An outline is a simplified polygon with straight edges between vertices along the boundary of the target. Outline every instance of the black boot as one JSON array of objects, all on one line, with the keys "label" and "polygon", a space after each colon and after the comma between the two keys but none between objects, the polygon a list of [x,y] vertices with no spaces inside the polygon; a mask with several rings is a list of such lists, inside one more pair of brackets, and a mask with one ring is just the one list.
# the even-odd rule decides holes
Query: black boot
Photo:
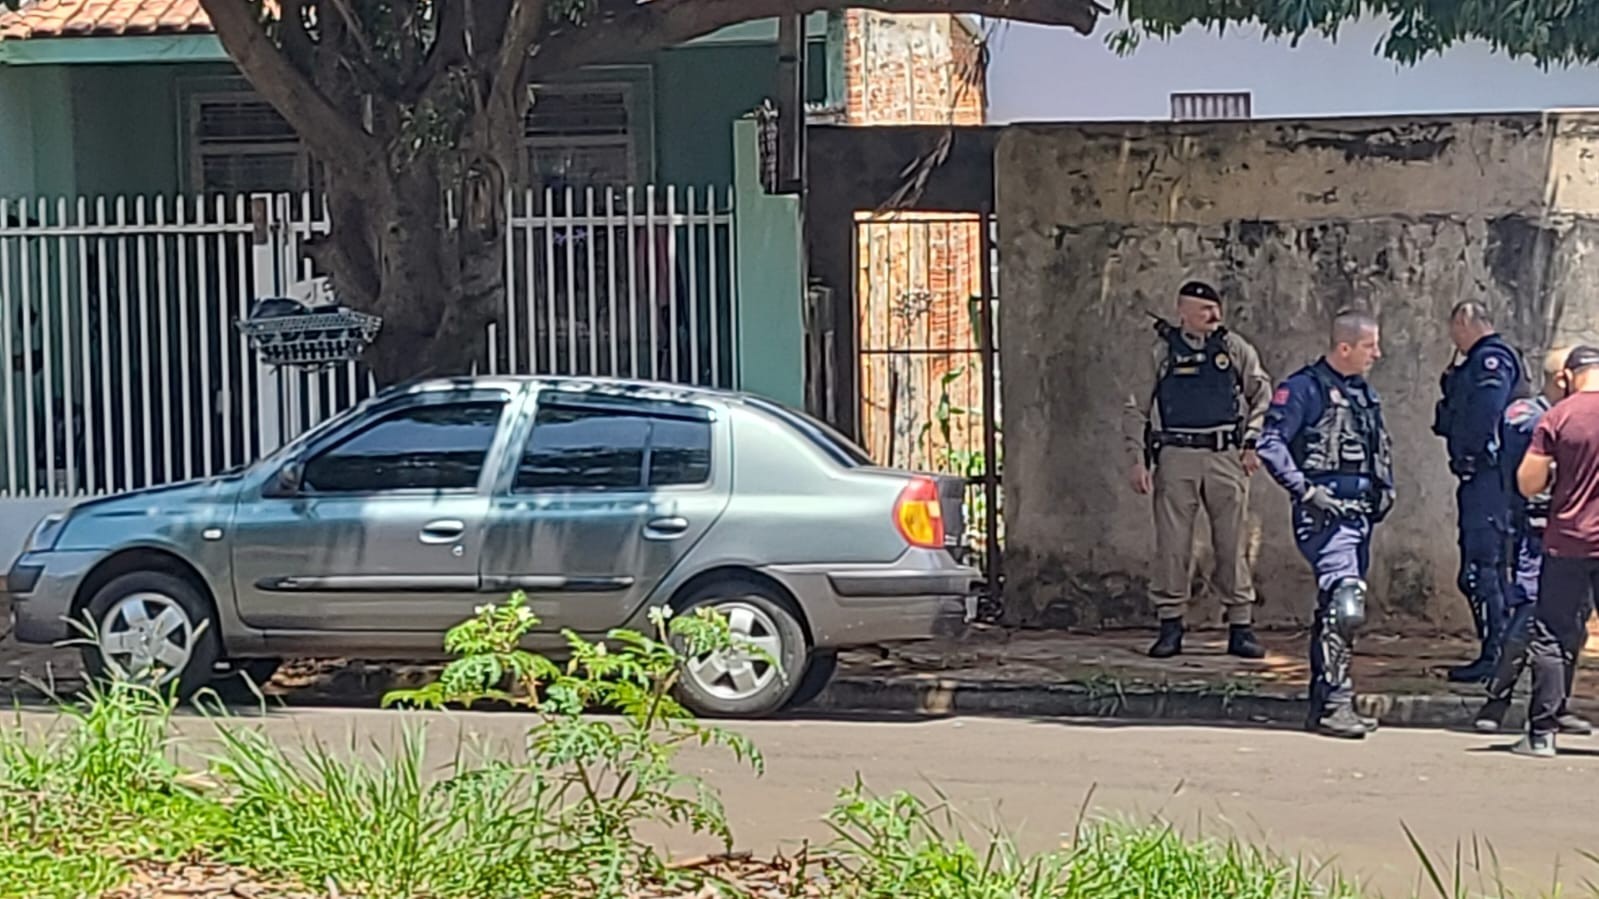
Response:
[{"label": "black boot", "polygon": [[1450,682],[1461,683],[1474,683],[1485,682],[1496,675],[1501,653],[1504,646],[1510,621],[1502,614],[1494,614],[1489,619],[1487,626],[1487,635],[1478,658],[1468,665],[1451,668],[1447,673],[1447,678]]},{"label": "black boot", "polygon": [[1498,661],[1497,647],[1489,645],[1479,657],[1470,664],[1449,669],[1447,673],[1447,680],[1456,683],[1472,683],[1483,682],[1492,677],[1497,667]]},{"label": "black boot", "polygon": [[1161,620],[1158,638],[1148,651],[1150,657],[1160,659],[1172,657],[1181,653],[1184,630],[1183,619],[1177,618]]},{"label": "black boot", "polygon": [[1486,733],[1498,732],[1502,727],[1511,704],[1511,699],[1507,696],[1491,698],[1477,712],[1474,719],[1474,726],[1476,730]]},{"label": "black boot", "polygon": [[1231,655],[1247,659],[1263,659],[1266,654],[1265,649],[1260,643],[1249,625],[1235,625],[1230,626],[1229,633],[1229,639],[1227,652]]}]

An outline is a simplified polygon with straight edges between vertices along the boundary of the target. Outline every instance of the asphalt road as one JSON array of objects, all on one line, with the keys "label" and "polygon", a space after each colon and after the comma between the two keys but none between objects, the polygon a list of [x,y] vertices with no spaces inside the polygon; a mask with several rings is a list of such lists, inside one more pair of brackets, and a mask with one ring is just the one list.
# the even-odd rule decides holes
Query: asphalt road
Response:
[{"label": "asphalt road", "polygon": [[[1480,881],[1469,868],[1475,839],[1486,861],[1490,845],[1506,885],[1543,892],[1559,879],[1568,891],[1599,878],[1599,865],[1580,856],[1580,849],[1599,850],[1592,798],[1599,773],[1599,742],[1569,740],[1556,761],[1527,760],[1503,752],[1510,738],[1432,731],[1384,730],[1362,743],[1344,743],[1293,731],[1234,728],[966,718],[894,721],[787,720],[733,725],[754,739],[767,758],[767,772],[758,779],[721,753],[692,749],[683,760],[721,788],[740,846],[760,852],[796,848],[801,840],[824,841],[831,835],[821,820],[839,790],[860,774],[877,793],[906,788],[933,800],[935,787],[949,797],[977,835],[997,820],[1030,849],[1047,848],[1071,831],[1086,800],[1097,813],[1139,817],[1162,816],[1190,832],[1229,833],[1290,853],[1328,860],[1389,896],[1413,894],[1420,866],[1401,826],[1406,823],[1442,865],[1451,864],[1458,844],[1468,865],[1467,882]],[[425,721],[431,754],[447,759],[464,735],[516,745],[527,719],[504,713],[426,715],[376,711],[299,709],[270,713],[265,724],[280,743],[315,737],[335,745],[392,745],[402,722]],[[672,851],[689,855],[709,848],[689,840],[672,840]],[[46,723],[46,712],[24,712],[30,726]],[[181,725],[203,734],[209,723],[190,719]]]}]

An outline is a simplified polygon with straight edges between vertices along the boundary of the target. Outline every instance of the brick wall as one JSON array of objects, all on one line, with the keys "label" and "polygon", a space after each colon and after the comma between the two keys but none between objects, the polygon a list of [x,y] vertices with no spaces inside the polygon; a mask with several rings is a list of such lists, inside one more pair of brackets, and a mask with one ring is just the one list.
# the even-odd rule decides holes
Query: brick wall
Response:
[{"label": "brick wall", "polygon": [[986,73],[981,58],[979,37],[966,22],[948,15],[891,15],[855,9],[846,14],[845,70],[847,123],[858,125],[914,124],[981,124],[987,116]]}]

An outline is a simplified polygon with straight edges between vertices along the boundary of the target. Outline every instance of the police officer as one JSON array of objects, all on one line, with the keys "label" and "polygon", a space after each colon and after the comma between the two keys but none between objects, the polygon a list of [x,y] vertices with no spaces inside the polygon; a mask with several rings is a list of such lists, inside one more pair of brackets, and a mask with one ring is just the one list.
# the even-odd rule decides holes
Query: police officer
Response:
[{"label": "police officer", "polygon": [[[1564,365],[1570,348],[1557,348],[1546,355],[1543,368],[1544,383],[1541,395],[1513,400],[1504,413],[1500,467],[1509,498],[1509,522],[1511,533],[1507,563],[1509,623],[1503,631],[1496,670],[1487,685],[1488,698],[1475,717],[1475,725],[1479,731],[1494,732],[1500,729],[1511,702],[1512,690],[1526,667],[1543,558],[1543,533],[1547,523],[1551,496],[1547,489],[1531,498],[1523,498],[1516,486],[1516,472],[1529,446],[1535,426],[1549,408],[1565,396]],[[1562,706],[1556,720],[1559,733],[1581,735],[1592,733],[1592,725]]]},{"label": "police officer", "polygon": [[1127,401],[1126,436],[1132,459],[1130,481],[1136,493],[1153,494],[1157,552],[1150,590],[1160,623],[1160,633],[1148,654],[1163,659],[1181,653],[1185,614],[1189,599],[1194,525],[1202,506],[1209,516],[1216,567],[1215,578],[1229,625],[1228,653],[1256,660],[1266,654],[1251,629],[1255,590],[1245,548],[1249,479],[1259,467],[1256,444],[1272,386],[1254,346],[1222,325],[1222,300],[1213,286],[1192,280],[1178,290],[1178,326],[1156,317],[1156,338],[1144,381]]},{"label": "police officer", "polygon": [[1364,378],[1381,355],[1377,319],[1359,310],[1342,310],[1334,317],[1329,350],[1319,361],[1292,374],[1274,392],[1259,447],[1260,457],[1271,476],[1291,494],[1294,541],[1317,575],[1318,594],[1310,644],[1311,686],[1307,729],[1332,737],[1363,739],[1377,724],[1356,714],[1351,667],[1355,635],[1365,619],[1369,549],[1373,526],[1384,519],[1394,504],[1391,439],[1385,427],[1378,396]]},{"label": "police officer", "polygon": [[1505,549],[1510,531],[1508,518],[1510,498],[1500,468],[1502,416],[1525,378],[1518,353],[1497,334],[1487,309],[1479,302],[1458,303],[1450,317],[1450,335],[1462,357],[1441,376],[1442,397],[1436,406],[1434,432],[1445,439],[1450,469],[1458,479],[1457,498],[1460,565],[1456,583],[1471,605],[1482,650],[1474,662],[1448,670],[1448,679],[1458,682],[1483,681],[1494,672],[1501,635],[1508,623],[1502,571],[1507,562]]}]

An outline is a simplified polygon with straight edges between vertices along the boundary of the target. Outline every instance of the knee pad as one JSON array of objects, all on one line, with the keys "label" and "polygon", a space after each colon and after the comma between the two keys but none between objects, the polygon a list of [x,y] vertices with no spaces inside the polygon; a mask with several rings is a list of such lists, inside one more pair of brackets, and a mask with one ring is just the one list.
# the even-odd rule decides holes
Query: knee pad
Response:
[{"label": "knee pad", "polygon": [[1351,639],[1367,619],[1365,610],[1367,587],[1366,583],[1359,578],[1350,576],[1339,579],[1331,589],[1331,621],[1333,629],[1346,639]]}]

